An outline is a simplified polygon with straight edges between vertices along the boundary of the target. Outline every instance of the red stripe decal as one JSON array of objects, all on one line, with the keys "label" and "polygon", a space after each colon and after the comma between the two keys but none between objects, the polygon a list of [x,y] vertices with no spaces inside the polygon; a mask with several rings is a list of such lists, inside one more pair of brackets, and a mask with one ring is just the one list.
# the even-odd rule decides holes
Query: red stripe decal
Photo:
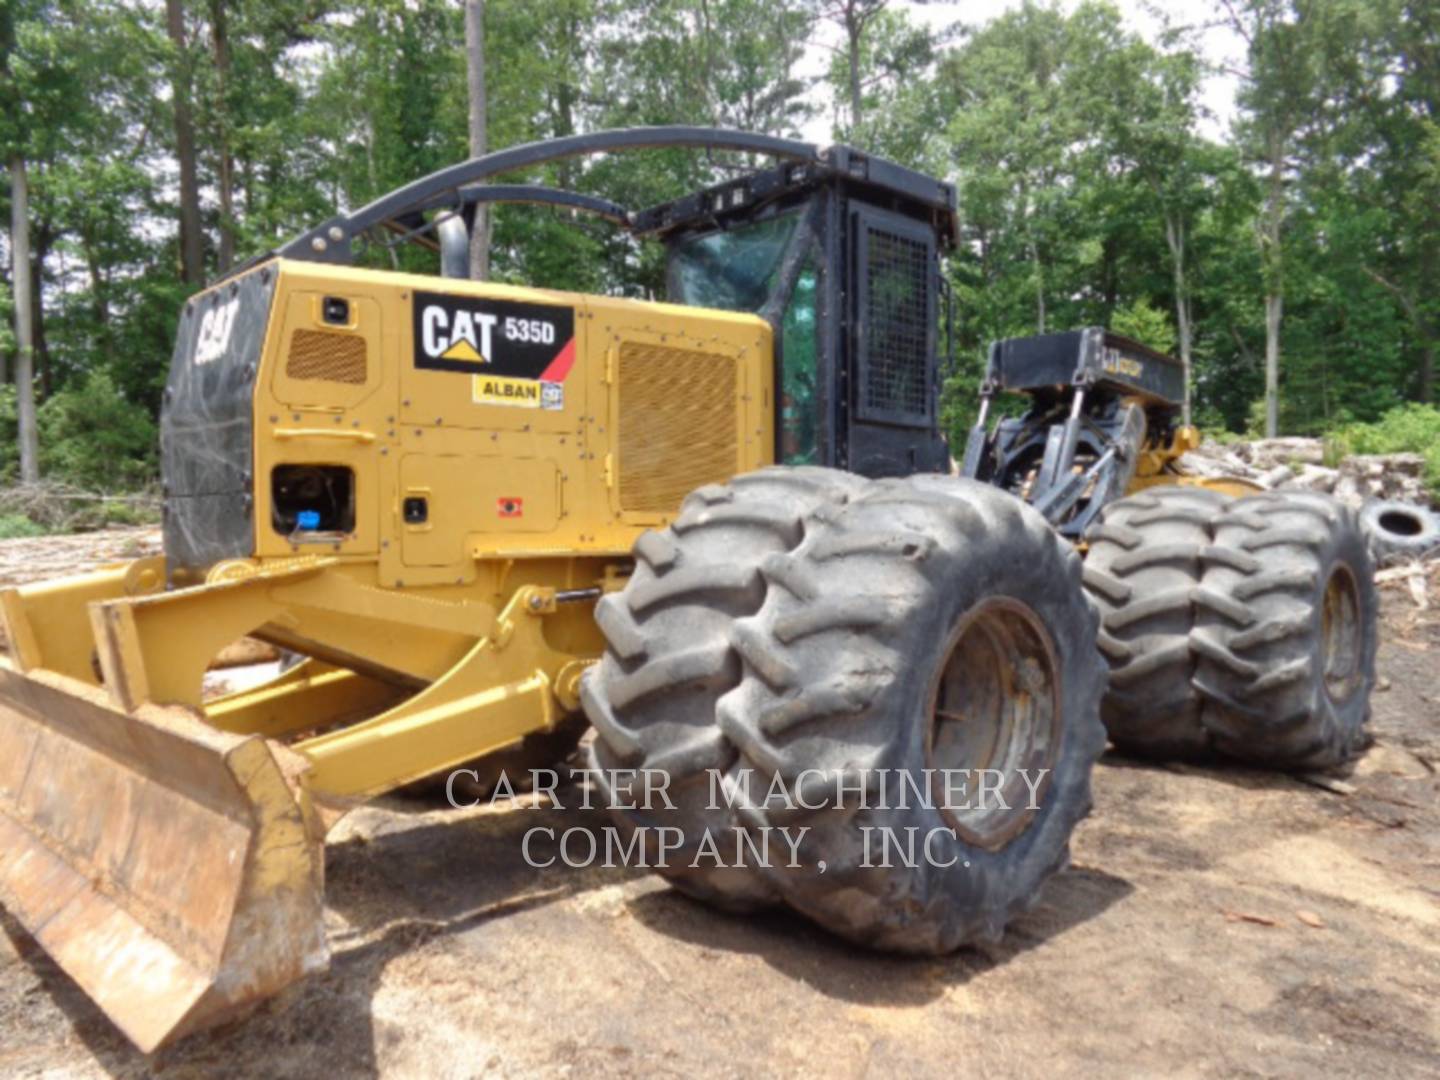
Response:
[{"label": "red stripe decal", "polygon": [[575,344],[573,336],[561,349],[539,377],[541,381],[550,382],[564,382],[573,366],[575,358]]}]

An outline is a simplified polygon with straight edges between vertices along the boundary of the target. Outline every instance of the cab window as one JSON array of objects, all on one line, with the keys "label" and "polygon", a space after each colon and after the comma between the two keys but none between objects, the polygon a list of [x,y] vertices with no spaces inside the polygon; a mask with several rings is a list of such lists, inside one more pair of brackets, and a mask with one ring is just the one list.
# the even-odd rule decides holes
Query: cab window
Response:
[{"label": "cab window", "polygon": [[783,318],[781,330],[780,415],[780,460],[785,465],[818,464],[818,420],[820,405],[817,392],[817,321],[816,317],[817,275],[813,262],[808,262],[802,270]]}]

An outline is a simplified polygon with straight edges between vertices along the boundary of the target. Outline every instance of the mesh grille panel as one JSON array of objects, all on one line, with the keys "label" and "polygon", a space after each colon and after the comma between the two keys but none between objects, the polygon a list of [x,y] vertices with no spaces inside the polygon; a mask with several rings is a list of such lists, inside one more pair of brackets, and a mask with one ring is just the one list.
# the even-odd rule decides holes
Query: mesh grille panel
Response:
[{"label": "mesh grille panel", "polygon": [[866,365],[865,404],[869,409],[927,417],[930,409],[927,382],[929,322],[928,299],[928,245],[875,227],[867,227]]},{"label": "mesh grille panel", "polygon": [[320,380],[350,384],[363,385],[367,378],[367,355],[365,339],[354,335],[297,328],[293,333],[287,360],[286,373],[289,378],[299,380]]},{"label": "mesh grille panel", "polygon": [[619,495],[622,510],[652,513],[674,513],[689,492],[708,483],[727,481],[735,472],[738,453],[736,442],[737,393],[735,360],[719,355],[640,343],[625,343],[620,348],[618,374],[619,421],[618,438]]}]

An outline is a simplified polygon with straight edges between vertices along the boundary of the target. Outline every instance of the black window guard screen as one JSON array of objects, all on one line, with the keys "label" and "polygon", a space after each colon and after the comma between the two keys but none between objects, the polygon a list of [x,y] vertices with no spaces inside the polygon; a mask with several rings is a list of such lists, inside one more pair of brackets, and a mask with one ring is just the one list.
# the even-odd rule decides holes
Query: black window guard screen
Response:
[{"label": "black window guard screen", "polygon": [[858,418],[912,426],[928,426],[932,421],[933,399],[932,392],[936,321],[931,268],[935,257],[932,231],[927,225],[881,211],[861,209],[854,212],[858,272],[857,309],[859,377],[857,408]]}]

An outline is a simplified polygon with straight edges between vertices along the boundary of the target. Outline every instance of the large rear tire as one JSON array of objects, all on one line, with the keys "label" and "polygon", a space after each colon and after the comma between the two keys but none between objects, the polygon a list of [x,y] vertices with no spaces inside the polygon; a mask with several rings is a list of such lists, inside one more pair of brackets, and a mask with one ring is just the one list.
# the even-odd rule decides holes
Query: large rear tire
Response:
[{"label": "large rear tire", "polygon": [[[713,803],[710,778],[724,773],[737,754],[716,724],[716,701],[740,682],[741,664],[728,636],[734,621],[758,611],[767,593],[760,566],[767,557],[785,554],[803,541],[816,508],[842,503],[865,482],[852,474],[815,467],[771,467],[692,492],[672,526],[643,534],[635,546],[636,568],[625,588],[600,600],[595,615],[608,644],[604,656],[582,681],[582,704],[597,732],[591,755],[596,784],[627,842],[639,828],[646,842],[659,841],[661,829],[682,829],[681,845],[664,852],[664,864],[653,867],[682,891],[732,910],[744,910],[775,901],[774,889],[748,866],[696,861],[697,852],[708,842],[733,851],[730,813]],[[624,770],[650,770],[649,808],[642,781],[629,790],[616,791],[612,778],[632,779]],[[662,781],[674,810],[653,789]]]},{"label": "large rear tire", "polygon": [[1201,719],[1219,750],[1253,764],[1311,770],[1341,765],[1362,749],[1375,673],[1378,600],[1366,537],[1354,511],[1327,495],[1307,492],[1275,492],[1236,500],[1215,520],[1213,545],[1225,557],[1208,560],[1201,586],[1212,602],[1202,605],[1191,641],[1198,657],[1195,684],[1206,699]]},{"label": "large rear tire", "polygon": [[[870,947],[926,954],[946,952],[974,940],[996,940],[1012,917],[1034,903],[1044,882],[1067,863],[1070,832],[1091,807],[1090,771],[1105,742],[1098,710],[1106,672],[1095,645],[1097,614],[1082,592],[1080,558],[1036,512],[1009,494],[966,479],[914,477],[873,482],[859,498],[831,509],[793,552],[767,558],[763,570],[772,587],[756,615],[736,621],[730,637],[744,661],[744,681],[719,701],[720,729],[742,753],[727,775],[740,826],[772,850],[763,872],[784,902],[845,938]],[[953,780],[962,769],[995,769],[999,800],[959,791]],[[773,831],[805,829],[794,860]],[[778,779],[794,798],[776,795]]]},{"label": "large rear tire", "polygon": [[1211,542],[1211,524],[1230,498],[1218,492],[1191,486],[1156,487],[1107,505],[1098,523],[1087,532],[1084,584],[1103,614],[1098,646],[1110,665],[1109,683],[1100,711],[1111,740],[1122,752],[1152,758],[1198,758],[1213,754],[1208,733],[1201,722],[1203,698],[1193,684],[1195,659],[1189,639],[1195,624],[1195,597]]}]

